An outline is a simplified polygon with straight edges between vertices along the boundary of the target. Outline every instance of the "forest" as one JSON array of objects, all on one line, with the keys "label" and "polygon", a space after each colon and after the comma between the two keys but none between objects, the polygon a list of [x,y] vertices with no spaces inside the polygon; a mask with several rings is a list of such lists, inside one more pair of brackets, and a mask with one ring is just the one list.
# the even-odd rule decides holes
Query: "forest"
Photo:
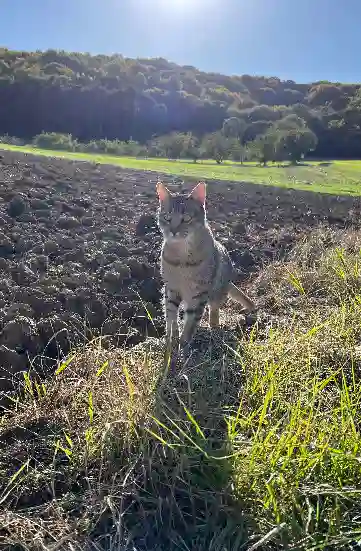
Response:
[{"label": "forest", "polygon": [[207,154],[220,162],[230,153],[235,160],[242,160],[244,146],[257,146],[262,161],[276,160],[284,150],[291,159],[297,161],[305,154],[319,158],[359,158],[361,154],[361,97],[360,84],[333,83],[321,80],[313,83],[297,83],[291,80],[283,81],[276,77],[241,75],[228,76],[216,73],[205,73],[192,66],[181,66],[161,58],[147,59],[130,59],[118,54],[110,56],[50,50],[32,52],[16,51],[0,48],[0,134],[12,136],[28,141],[39,135],[52,133],[68,135],[83,144],[103,140],[149,144],[176,157],[180,134],[184,136],[180,148],[184,150],[184,138],[187,142],[186,151],[189,157],[197,158]]}]

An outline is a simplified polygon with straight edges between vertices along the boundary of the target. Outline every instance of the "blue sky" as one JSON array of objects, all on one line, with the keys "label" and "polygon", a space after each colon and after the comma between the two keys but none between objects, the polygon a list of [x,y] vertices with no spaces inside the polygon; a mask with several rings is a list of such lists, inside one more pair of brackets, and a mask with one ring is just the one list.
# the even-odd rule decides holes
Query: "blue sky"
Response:
[{"label": "blue sky", "polygon": [[52,48],[95,53],[109,53],[118,52],[128,57],[164,57],[177,63],[193,65],[203,70],[232,74],[250,74],[273,76],[305,82],[325,79],[346,82],[361,82],[360,41],[361,0],[126,0],[0,0],[0,45],[13,49],[31,50]]}]

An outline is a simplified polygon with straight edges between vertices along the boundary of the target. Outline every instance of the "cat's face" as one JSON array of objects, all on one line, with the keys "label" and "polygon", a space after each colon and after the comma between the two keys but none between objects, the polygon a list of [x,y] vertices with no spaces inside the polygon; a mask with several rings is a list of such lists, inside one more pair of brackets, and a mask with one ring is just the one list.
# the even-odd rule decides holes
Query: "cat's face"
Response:
[{"label": "cat's face", "polygon": [[197,185],[188,197],[171,194],[167,188],[161,183],[157,183],[157,191],[160,201],[158,212],[158,224],[165,240],[180,240],[189,238],[192,234],[196,233],[206,223],[205,206],[205,184],[202,182]]}]

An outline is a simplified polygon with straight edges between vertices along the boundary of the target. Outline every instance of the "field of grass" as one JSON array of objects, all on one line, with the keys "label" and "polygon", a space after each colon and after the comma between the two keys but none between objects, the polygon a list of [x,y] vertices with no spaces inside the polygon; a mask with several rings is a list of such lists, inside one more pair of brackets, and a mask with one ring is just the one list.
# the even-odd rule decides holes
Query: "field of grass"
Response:
[{"label": "field of grass", "polygon": [[170,161],[166,159],[139,159],[132,157],[119,157],[108,155],[96,155],[81,153],[44,150],[26,146],[22,147],[0,144],[1,149],[11,150],[48,156],[52,156],[75,160],[118,165],[126,169],[145,170],[181,177],[187,177],[195,179],[214,179],[234,181],[242,181],[317,192],[344,195],[361,195],[361,161],[334,161],[329,163],[315,162],[310,162],[297,166],[285,166],[281,167],[271,165],[267,167],[261,167],[253,163],[240,164],[227,161],[221,165],[217,165],[214,161],[201,161],[196,164],[190,161]]},{"label": "field of grass", "polygon": [[90,343],[82,350],[74,350],[58,370],[54,378],[40,385],[26,376],[23,395],[13,410],[0,419],[0,464],[0,548],[24,549],[204,551],[355,549],[361,538],[361,383],[361,289],[360,235],[351,231],[335,233],[323,230],[300,242],[286,263],[273,264],[260,274],[252,290],[261,289],[259,296],[270,318],[241,334],[235,346],[220,346],[214,357],[209,346],[200,364],[181,375],[166,375],[162,368],[163,342],[153,339],[127,351],[103,349],[100,339]]}]

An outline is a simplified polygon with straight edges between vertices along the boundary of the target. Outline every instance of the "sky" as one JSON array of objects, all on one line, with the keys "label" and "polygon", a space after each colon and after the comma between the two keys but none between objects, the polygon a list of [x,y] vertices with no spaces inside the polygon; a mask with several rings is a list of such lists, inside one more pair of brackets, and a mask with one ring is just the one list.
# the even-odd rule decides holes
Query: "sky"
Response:
[{"label": "sky", "polygon": [[273,76],[303,82],[324,81],[361,82],[360,41],[361,0],[112,0],[8,0],[0,0],[0,45],[13,49],[33,51],[51,48],[104,54],[119,53],[127,57],[162,57],[180,64],[192,65],[202,70],[230,74],[243,74]]}]

